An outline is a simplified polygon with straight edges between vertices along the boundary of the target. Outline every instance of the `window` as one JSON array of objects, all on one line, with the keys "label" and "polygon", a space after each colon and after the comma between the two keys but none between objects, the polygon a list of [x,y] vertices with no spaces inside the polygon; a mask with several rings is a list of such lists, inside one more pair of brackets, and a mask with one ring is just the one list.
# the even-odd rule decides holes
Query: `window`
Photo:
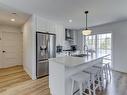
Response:
[{"label": "window", "polygon": [[97,53],[107,53],[111,54],[111,38],[112,34],[110,33],[106,33],[108,34],[101,34],[86,36],[85,39],[85,44],[88,48],[89,49],[95,50]]},{"label": "window", "polygon": [[[111,39],[112,35],[111,33],[106,33],[108,34],[101,34],[86,36],[85,39],[85,44],[88,48],[88,49],[92,50],[91,49],[97,53],[106,53],[111,54],[111,41],[112,37]],[[103,60],[103,62],[110,62],[111,64],[111,56],[108,56],[106,60]],[[108,59],[110,60],[107,60]]]},{"label": "window", "polygon": [[110,53],[111,55],[111,33],[107,33],[109,34],[98,34],[97,37],[97,52],[102,53]]}]

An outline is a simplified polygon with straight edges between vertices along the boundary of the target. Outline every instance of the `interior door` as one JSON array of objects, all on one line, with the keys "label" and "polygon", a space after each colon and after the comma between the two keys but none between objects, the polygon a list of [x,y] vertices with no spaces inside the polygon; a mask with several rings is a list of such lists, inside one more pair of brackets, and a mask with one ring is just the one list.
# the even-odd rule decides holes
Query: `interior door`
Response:
[{"label": "interior door", "polygon": [[2,39],[1,37],[2,41],[1,39],[2,43],[2,56],[3,64],[2,62],[3,66],[4,67],[8,67],[13,66],[18,64],[20,62],[17,60],[21,59],[19,57],[19,51],[21,47],[18,46],[20,46],[19,43],[18,33],[12,32],[2,32]]}]

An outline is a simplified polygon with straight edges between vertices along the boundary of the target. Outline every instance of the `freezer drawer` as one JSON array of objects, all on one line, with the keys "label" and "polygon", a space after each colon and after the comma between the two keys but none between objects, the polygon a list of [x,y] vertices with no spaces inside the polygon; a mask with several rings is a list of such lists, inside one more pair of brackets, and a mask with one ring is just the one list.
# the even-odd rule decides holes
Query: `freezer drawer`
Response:
[{"label": "freezer drawer", "polygon": [[45,61],[38,61],[37,64],[37,78],[42,77],[48,75],[49,71],[49,64],[48,60],[43,60]]}]

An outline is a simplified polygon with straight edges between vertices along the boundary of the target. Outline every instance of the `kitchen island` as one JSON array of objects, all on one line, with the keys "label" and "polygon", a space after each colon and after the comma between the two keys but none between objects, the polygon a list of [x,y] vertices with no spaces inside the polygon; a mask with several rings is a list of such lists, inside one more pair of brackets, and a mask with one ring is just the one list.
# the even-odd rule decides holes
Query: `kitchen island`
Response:
[{"label": "kitchen island", "polygon": [[71,92],[71,80],[70,78],[72,75],[82,71],[85,69],[90,67],[98,63],[102,62],[103,58],[109,55],[110,54],[95,54],[91,56],[77,57],[68,56],[56,58],[49,59],[49,86],[51,94],[52,95],[72,95],[70,94]]}]

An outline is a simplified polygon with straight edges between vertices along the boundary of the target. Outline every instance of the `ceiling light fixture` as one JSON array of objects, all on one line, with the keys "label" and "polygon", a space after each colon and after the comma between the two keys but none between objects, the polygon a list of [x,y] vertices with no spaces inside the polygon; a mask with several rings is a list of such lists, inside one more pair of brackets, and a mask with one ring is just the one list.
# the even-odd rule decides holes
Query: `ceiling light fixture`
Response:
[{"label": "ceiling light fixture", "polygon": [[72,20],[70,18],[69,23],[72,23]]},{"label": "ceiling light fixture", "polygon": [[14,18],[10,20],[13,22],[16,20]]},{"label": "ceiling light fixture", "polygon": [[87,24],[87,17],[88,11],[85,11],[86,17],[86,26],[85,30],[82,31],[82,34],[86,36],[91,34],[92,30],[88,29]]}]

